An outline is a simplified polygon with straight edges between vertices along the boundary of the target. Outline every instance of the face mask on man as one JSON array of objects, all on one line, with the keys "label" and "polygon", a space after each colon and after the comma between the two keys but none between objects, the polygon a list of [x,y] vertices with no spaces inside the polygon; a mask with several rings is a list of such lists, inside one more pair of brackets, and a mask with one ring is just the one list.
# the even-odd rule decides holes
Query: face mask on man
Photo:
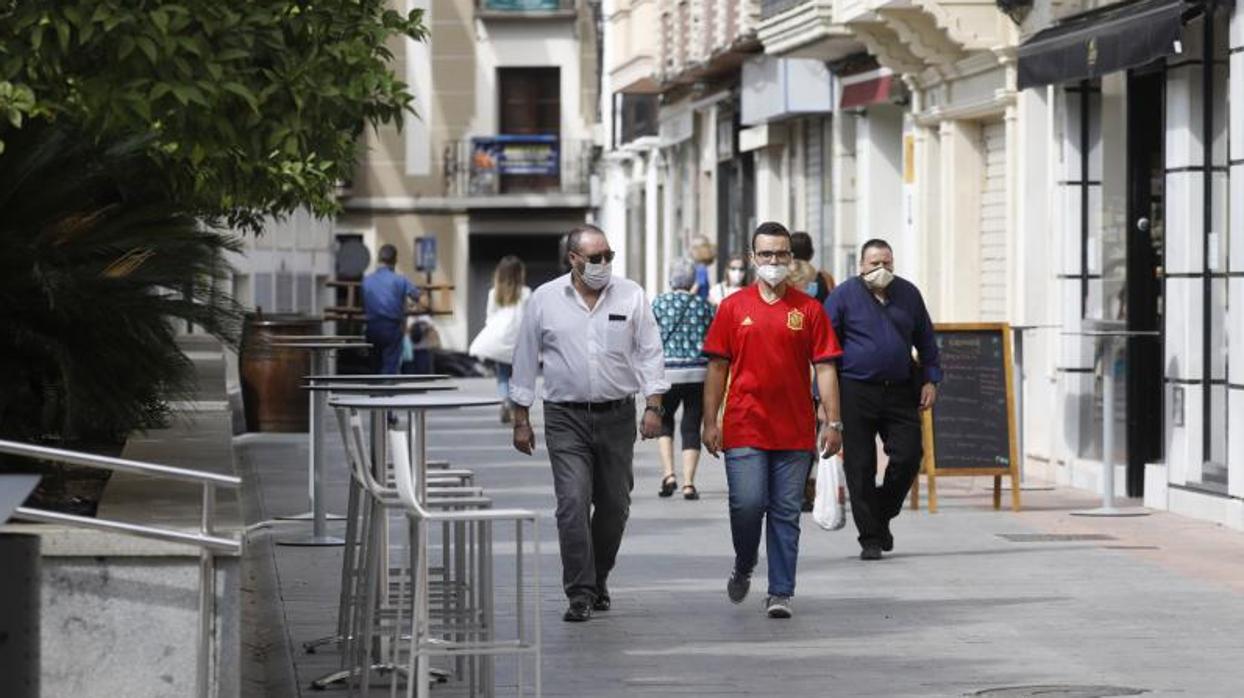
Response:
[{"label": "face mask on man", "polygon": [[782,264],[765,264],[757,266],[757,275],[771,287],[775,287],[781,284],[787,277],[790,271],[789,266]]},{"label": "face mask on man", "polygon": [[885,289],[894,280],[895,276],[890,270],[883,266],[874,269],[862,275],[863,280],[869,288],[876,291]]},{"label": "face mask on man", "polygon": [[744,280],[745,272],[743,269],[738,269],[732,268],[727,270],[727,277],[730,284],[734,286],[742,285]]},{"label": "face mask on man", "polygon": [[599,290],[604,288],[608,284],[612,277],[611,263],[607,262],[596,263],[586,262],[580,272],[580,276],[584,283],[590,288],[594,290]]}]

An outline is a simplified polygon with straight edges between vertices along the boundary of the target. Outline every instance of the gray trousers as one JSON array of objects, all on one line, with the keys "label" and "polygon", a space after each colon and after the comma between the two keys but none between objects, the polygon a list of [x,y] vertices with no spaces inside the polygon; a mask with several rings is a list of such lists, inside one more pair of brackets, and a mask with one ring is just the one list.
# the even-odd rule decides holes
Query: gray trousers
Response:
[{"label": "gray trousers", "polygon": [[607,578],[614,565],[629,514],[630,495],[633,485],[633,459],[637,428],[635,404],[629,401],[618,408],[607,411],[590,411],[545,402],[545,437],[550,459],[557,502],[556,515],[563,572],[563,587],[568,598],[585,597],[594,598],[607,593]]}]

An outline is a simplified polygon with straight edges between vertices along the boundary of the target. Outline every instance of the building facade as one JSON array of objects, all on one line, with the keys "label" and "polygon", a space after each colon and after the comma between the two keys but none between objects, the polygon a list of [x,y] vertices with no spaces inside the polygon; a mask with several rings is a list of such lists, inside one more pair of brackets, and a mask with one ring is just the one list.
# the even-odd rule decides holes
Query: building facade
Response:
[{"label": "building facade", "polygon": [[[494,264],[505,254],[517,254],[527,264],[529,285],[534,286],[561,273],[559,237],[588,216],[592,160],[599,133],[597,7],[585,0],[406,0],[405,8],[422,8],[429,35],[423,42],[403,41],[394,51],[397,71],[412,88],[417,116],[408,116],[401,131],[389,127],[367,132],[360,145],[360,164],[343,200],[345,211],[334,224],[336,237],[359,236],[373,253],[387,242],[398,247],[400,270],[429,285],[454,287],[431,294],[441,342],[450,349],[463,350],[482,325]],[[415,272],[416,238],[434,238],[437,264],[431,273]]]},{"label": "building facade", "polygon": [[663,290],[668,262],[684,254],[692,238],[701,234],[718,243],[718,271],[730,253],[744,251],[746,235],[756,222],[756,158],[741,147],[740,134],[742,66],[746,58],[761,51],[756,32],[761,9],[758,0],[615,0],[606,3],[605,70],[602,97],[608,140],[599,170],[603,193],[598,217],[605,230],[613,232],[627,275],[641,282],[652,292]]},{"label": "building facade", "polygon": [[[722,255],[746,247],[746,231],[759,220],[777,219],[818,239],[819,263],[840,277],[852,274],[860,242],[875,236],[891,240],[900,272],[924,289],[934,319],[941,322],[1009,322],[1022,352],[1023,462],[1029,474],[1093,490],[1102,487],[1102,376],[1116,383],[1115,464],[1117,493],[1144,497],[1145,504],[1244,528],[1244,429],[1228,430],[1244,418],[1244,214],[1236,212],[1244,190],[1244,10],[1226,0],[1033,0],[768,0],[758,4],[618,0],[606,13],[606,67],[602,97],[613,123],[602,170],[601,218],[609,229],[627,230],[628,274],[660,291],[664,266],[698,232],[717,239]],[[1097,334],[1104,330],[1134,333],[1109,348]],[[737,20],[735,34],[720,33],[723,17]]]},{"label": "building facade", "polygon": [[[1018,52],[1018,86],[1045,107],[1032,113],[1033,130],[1050,133],[1047,158],[1036,166],[1046,170],[1057,263],[1057,312],[1063,332],[1055,361],[1055,395],[1065,410],[1055,425],[1049,474],[1060,480],[1096,488],[1101,459],[1101,380],[1114,380],[1119,401],[1114,429],[1118,491],[1145,498],[1145,504],[1244,528],[1244,436],[1228,428],[1244,419],[1244,247],[1244,170],[1239,167],[1244,150],[1241,107],[1244,102],[1244,14],[1230,3],[1145,1],[1128,3],[1061,3],[1034,11],[1024,22],[1026,37]],[[1075,334],[1103,328],[1132,333],[1106,352],[1102,342]]]}]

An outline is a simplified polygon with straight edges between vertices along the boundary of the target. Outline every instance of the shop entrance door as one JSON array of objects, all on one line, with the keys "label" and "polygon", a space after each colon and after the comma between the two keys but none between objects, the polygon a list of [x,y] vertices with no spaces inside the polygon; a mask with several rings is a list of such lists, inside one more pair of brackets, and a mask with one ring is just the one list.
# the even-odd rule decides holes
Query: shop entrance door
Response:
[{"label": "shop entrance door", "polygon": [[[1157,70],[1135,71],[1129,76],[1127,94],[1128,172],[1128,211],[1125,302],[1127,329],[1131,331],[1163,331],[1163,306],[1164,186],[1165,180],[1164,143],[1164,75],[1159,66]],[[1164,428],[1163,339],[1158,336],[1128,338],[1126,387],[1127,491],[1129,496],[1143,496],[1145,464],[1162,461]]]}]

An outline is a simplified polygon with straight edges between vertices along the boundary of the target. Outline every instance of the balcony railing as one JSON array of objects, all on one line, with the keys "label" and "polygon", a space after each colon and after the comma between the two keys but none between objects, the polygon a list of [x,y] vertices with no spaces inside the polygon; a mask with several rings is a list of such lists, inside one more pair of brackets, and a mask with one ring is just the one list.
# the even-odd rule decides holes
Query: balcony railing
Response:
[{"label": "balcony railing", "polygon": [[588,195],[593,143],[589,140],[564,139],[554,135],[495,135],[475,137],[449,142],[444,153],[444,167],[447,197],[489,197],[513,194],[535,194]]},{"label": "balcony railing", "polygon": [[577,0],[476,0],[476,14],[485,19],[520,19],[526,17],[537,18],[560,17],[572,17],[576,14]]},{"label": "balcony railing", "polygon": [[775,16],[800,4],[806,2],[810,2],[810,0],[761,0],[761,18],[766,19]]}]

